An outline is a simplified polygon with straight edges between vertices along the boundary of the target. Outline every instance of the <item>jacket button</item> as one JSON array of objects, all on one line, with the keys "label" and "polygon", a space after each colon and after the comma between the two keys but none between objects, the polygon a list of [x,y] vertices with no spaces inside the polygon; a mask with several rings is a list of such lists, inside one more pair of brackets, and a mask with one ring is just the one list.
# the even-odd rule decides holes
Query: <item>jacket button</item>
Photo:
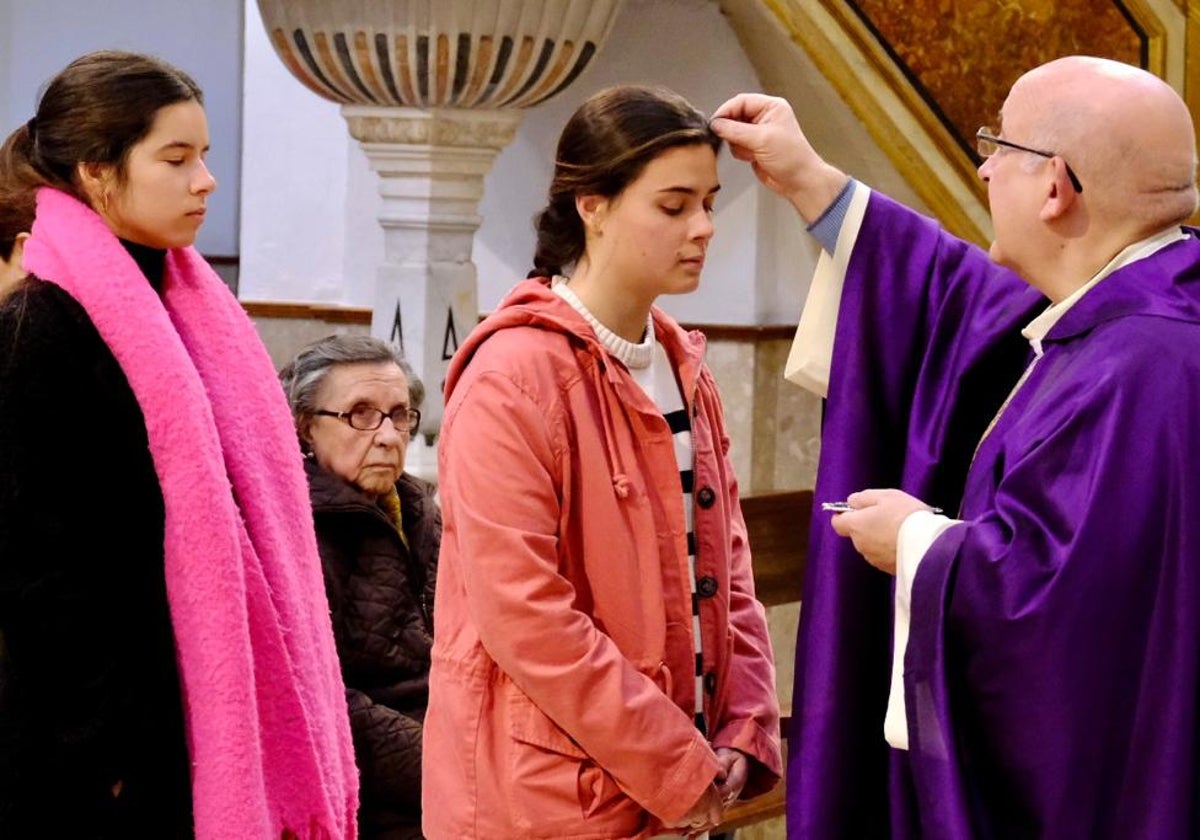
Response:
[{"label": "jacket button", "polygon": [[716,692],[717,680],[715,672],[709,671],[704,678],[704,686],[706,693],[713,696]]},{"label": "jacket button", "polygon": [[709,576],[703,576],[698,580],[697,589],[700,596],[706,598],[712,598],[717,592],[719,587],[716,578]]},{"label": "jacket button", "polygon": [[696,499],[701,508],[707,509],[712,507],[715,502],[716,496],[712,488],[708,486],[704,486],[698,490]]}]

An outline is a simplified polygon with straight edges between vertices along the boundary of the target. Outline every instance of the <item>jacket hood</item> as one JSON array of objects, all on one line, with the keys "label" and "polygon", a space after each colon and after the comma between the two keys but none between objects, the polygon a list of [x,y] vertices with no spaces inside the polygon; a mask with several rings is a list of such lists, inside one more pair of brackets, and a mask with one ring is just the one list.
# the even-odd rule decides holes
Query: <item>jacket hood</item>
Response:
[{"label": "jacket hood", "polygon": [[[606,360],[610,355],[591,327],[576,310],[551,289],[551,279],[542,277],[524,280],[513,287],[493,312],[470,333],[450,362],[444,388],[444,399],[448,404],[455,387],[478,349],[486,340],[499,331],[515,327],[532,326],[565,334],[575,343],[599,361],[601,371],[608,367]],[[688,333],[656,307],[651,310],[657,337],[680,369],[681,381],[688,383],[694,382],[704,355],[705,339],[699,331]]]},{"label": "jacket hood", "polygon": [[496,309],[475,328],[455,353],[449,365],[444,388],[444,400],[448,404],[454,389],[471,360],[484,342],[499,331],[515,327],[532,326],[569,335],[599,359],[605,354],[603,347],[589,325],[570,305],[550,289],[551,278],[533,278],[520,282],[509,291]]},{"label": "jacket hood", "polygon": [[[552,290],[550,278],[534,278],[518,283],[489,317],[473,330],[451,361],[445,384],[445,400],[448,405],[454,390],[480,346],[500,330],[529,326],[565,334],[574,345],[595,361],[587,370],[597,394],[601,395],[601,423],[605,444],[605,453],[615,492],[620,499],[628,497],[630,479],[616,440],[616,419],[619,415],[639,410],[652,411],[656,409],[619,362],[609,353],[586,320],[568,303]],[[676,367],[688,412],[692,410],[705,348],[705,337],[698,332],[687,333],[672,319],[656,307],[651,308],[656,338]]]}]

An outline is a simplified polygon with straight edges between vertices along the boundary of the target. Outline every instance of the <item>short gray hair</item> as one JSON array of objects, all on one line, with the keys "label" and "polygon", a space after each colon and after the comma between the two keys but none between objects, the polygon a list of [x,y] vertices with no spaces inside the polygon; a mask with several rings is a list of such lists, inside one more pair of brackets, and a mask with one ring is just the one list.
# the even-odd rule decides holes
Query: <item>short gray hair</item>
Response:
[{"label": "short gray hair", "polygon": [[315,401],[321,385],[330,371],[343,365],[381,363],[393,363],[400,367],[408,381],[410,406],[417,409],[423,401],[425,390],[422,382],[396,347],[373,336],[358,334],[329,335],[304,347],[280,370],[279,377],[303,443],[303,425],[318,408]]}]

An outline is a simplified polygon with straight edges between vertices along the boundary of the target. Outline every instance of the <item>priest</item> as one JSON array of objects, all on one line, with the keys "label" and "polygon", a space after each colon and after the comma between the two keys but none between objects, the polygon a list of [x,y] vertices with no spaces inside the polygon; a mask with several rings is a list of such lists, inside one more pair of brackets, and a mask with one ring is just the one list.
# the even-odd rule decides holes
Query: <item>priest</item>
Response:
[{"label": "priest", "polygon": [[1040,66],[1018,79],[1003,105],[1000,123],[977,134],[995,234],[987,253],[830,166],[811,148],[786,100],[742,94],[718,108],[712,125],[765,184],[790,200],[824,248],[788,363],[788,376],[826,398],[816,498],[849,501],[848,513],[815,513],[799,639],[788,774],[790,838],[1200,838],[1200,428],[1200,239],[1184,223],[1197,209],[1195,133],[1188,107],[1168,85],[1145,71],[1109,60],[1072,56]]}]

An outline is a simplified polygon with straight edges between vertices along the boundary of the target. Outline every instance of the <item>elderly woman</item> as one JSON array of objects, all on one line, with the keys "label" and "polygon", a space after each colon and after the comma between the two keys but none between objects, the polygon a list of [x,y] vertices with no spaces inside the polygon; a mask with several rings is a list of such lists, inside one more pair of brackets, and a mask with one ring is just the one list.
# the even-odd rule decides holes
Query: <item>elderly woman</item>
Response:
[{"label": "elderly woman", "polygon": [[390,345],[369,336],[330,336],[304,348],[281,372],[304,453],[319,546],[347,696],[361,781],[360,835],[364,838],[420,838],[422,723],[427,702],[434,584],[443,523],[430,484],[403,473],[407,445],[419,427],[422,387],[401,357]]}]

